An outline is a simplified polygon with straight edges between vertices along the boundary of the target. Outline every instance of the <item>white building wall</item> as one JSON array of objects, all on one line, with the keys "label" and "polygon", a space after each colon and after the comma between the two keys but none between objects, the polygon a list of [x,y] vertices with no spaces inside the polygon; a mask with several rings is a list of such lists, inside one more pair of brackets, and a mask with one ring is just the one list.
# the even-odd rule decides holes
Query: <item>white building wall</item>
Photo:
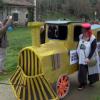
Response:
[{"label": "white building wall", "polygon": [[[7,18],[8,15],[13,15],[13,13],[18,13],[18,21],[15,22],[16,24],[25,25],[26,21],[29,20],[26,18],[26,14],[28,14],[28,10],[27,10],[27,7],[21,7],[21,6],[8,6],[8,7],[5,7],[3,8],[3,14],[1,13],[2,11],[0,11],[0,20],[3,19]],[[2,16],[3,15],[3,16]]]},{"label": "white building wall", "polygon": [[18,13],[18,21],[16,23],[23,25],[25,25],[26,21],[27,21],[26,14],[28,14],[28,12],[27,8],[23,7],[13,7],[15,8],[11,9],[12,16],[13,14],[14,13]]}]

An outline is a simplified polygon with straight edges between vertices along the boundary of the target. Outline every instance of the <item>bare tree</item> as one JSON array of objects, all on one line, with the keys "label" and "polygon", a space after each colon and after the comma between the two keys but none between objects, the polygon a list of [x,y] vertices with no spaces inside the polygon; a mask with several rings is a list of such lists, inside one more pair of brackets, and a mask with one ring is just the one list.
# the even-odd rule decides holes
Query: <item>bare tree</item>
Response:
[{"label": "bare tree", "polygon": [[99,0],[97,4],[96,3],[96,8],[95,8],[97,13],[97,17],[98,17],[100,21],[100,0]]},{"label": "bare tree", "polygon": [[0,1],[0,7],[4,6],[3,5],[3,1],[1,0]]},{"label": "bare tree", "polygon": [[100,9],[99,11],[99,6],[100,4],[96,2],[99,1],[100,1],[100,0],[37,0],[37,16],[40,21],[42,18],[42,16],[46,16],[49,17],[49,14],[52,14],[52,16],[56,15],[58,13],[62,15],[63,14],[66,16],[76,16],[77,18],[82,17],[91,18],[91,15],[93,18],[93,14],[95,10],[96,9],[99,15]]}]

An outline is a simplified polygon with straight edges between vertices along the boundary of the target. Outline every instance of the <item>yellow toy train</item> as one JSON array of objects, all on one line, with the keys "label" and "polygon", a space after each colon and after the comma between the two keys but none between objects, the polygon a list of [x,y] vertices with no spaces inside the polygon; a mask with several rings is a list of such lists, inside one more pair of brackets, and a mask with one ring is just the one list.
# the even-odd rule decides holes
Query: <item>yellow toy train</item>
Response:
[{"label": "yellow toy train", "polygon": [[[14,90],[16,96],[18,100],[58,100],[68,94],[69,89],[70,85],[70,81],[68,77],[68,75],[74,73],[72,72],[76,72],[78,68],[78,64],[77,63],[78,61],[76,51],[77,44],[79,40],[79,36],[82,32],[81,22],[61,21],[46,21],[45,23],[39,22],[31,22],[27,25],[30,27],[32,35],[32,46],[26,47],[21,50],[19,54],[19,61],[17,69],[13,76],[11,77],[10,81]],[[93,33],[97,36],[97,40],[100,41],[100,26],[97,25],[96,27],[95,25],[91,28],[93,28]],[[51,85],[51,84],[55,82],[56,82],[56,90],[53,89]],[[41,27],[44,26],[45,30],[45,34],[44,35],[41,31]],[[42,38],[43,40],[41,43]]]}]

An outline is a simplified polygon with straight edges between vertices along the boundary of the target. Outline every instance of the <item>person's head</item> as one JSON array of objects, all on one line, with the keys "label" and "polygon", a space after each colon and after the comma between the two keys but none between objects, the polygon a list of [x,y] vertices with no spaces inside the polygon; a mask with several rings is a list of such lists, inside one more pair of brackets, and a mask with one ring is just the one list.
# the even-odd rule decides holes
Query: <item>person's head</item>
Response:
[{"label": "person's head", "polygon": [[91,28],[91,24],[87,23],[82,23],[82,29],[83,35],[87,37],[91,37],[92,33]]},{"label": "person's head", "polygon": [[40,29],[41,34],[45,29],[44,30],[44,26],[41,26]]}]

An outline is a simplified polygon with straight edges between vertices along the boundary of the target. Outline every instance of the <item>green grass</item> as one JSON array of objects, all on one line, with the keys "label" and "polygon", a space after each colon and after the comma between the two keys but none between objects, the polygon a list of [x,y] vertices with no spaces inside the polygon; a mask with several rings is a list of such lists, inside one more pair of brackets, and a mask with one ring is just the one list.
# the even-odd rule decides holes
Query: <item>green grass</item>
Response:
[{"label": "green grass", "polygon": [[15,70],[17,66],[18,62],[18,54],[21,49],[27,46],[30,46],[31,44],[31,34],[29,29],[25,27],[23,28],[24,27],[20,28],[15,28],[13,32],[9,32],[7,33],[8,37],[9,45],[7,49],[7,53],[5,63],[5,67],[7,71],[7,75],[0,75],[0,80],[4,79],[10,76],[11,74],[12,76],[12,74]]}]

